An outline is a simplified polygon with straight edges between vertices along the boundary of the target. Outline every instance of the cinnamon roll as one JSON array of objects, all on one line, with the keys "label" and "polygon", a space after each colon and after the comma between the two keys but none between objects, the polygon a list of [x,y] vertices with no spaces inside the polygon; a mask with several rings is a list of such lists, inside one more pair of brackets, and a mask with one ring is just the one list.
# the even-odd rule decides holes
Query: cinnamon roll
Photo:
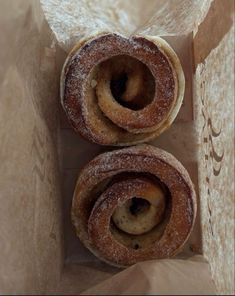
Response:
[{"label": "cinnamon roll", "polygon": [[85,166],[78,178],[73,198],[72,209],[72,220],[79,238],[88,249],[101,259],[115,266],[127,266],[145,260],[167,258],[174,256],[181,251],[192,230],[196,214],[196,197],[193,185],[185,168],[171,154],[149,145],[140,145],[104,153],[98,156]]},{"label": "cinnamon roll", "polygon": [[103,145],[118,145],[122,146],[140,143],[152,139],[157,136],[170,126],[177,114],[183,100],[185,83],[183,71],[179,60],[172,48],[161,37],[139,36],[134,36],[128,39],[120,35],[108,33],[80,42],[71,52],[65,62],[61,76],[61,103],[73,128],[88,140]]}]

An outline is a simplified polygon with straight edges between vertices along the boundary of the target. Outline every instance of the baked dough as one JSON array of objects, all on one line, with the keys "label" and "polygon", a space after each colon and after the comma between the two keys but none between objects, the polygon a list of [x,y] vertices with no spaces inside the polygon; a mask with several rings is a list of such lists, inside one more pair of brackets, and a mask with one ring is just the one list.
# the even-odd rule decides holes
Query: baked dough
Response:
[{"label": "baked dough", "polygon": [[[85,246],[101,259],[115,266],[127,266],[145,260],[168,258],[173,256],[180,252],[192,231],[196,214],[196,197],[193,185],[185,168],[171,154],[150,145],[140,145],[104,153],[91,160],[82,171],[77,181],[72,204],[72,220],[78,236]],[[130,225],[130,214],[123,215],[129,220],[123,227],[117,221],[120,217],[120,211],[126,213],[128,202],[140,198],[155,206],[153,214],[149,214],[149,208],[139,204],[142,214],[139,216],[142,220],[142,215],[146,214],[146,225],[147,229],[143,229],[138,222]],[[156,219],[152,220],[154,215]]]},{"label": "baked dough", "polygon": [[[71,52],[65,62],[61,76],[61,103],[73,128],[88,140],[103,145],[111,145],[126,146],[144,142],[154,138],[160,134],[171,125],[177,114],[183,100],[185,83],[183,71],[179,59],[171,47],[161,37],[139,36],[133,36],[129,39],[117,34],[106,33],[80,42]],[[122,90],[114,91],[116,80],[116,86],[121,85]]]}]

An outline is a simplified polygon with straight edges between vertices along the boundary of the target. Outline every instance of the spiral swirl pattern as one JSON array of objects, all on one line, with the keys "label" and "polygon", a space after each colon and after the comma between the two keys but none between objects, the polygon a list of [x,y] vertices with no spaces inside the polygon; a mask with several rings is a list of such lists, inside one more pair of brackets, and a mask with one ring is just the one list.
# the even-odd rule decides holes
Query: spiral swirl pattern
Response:
[{"label": "spiral swirl pattern", "polygon": [[140,145],[101,154],[91,161],[82,171],[78,179],[73,199],[72,212],[72,218],[77,234],[82,242],[97,256],[103,260],[117,266],[127,266],[143,260],[173,257],[180,251],[191,233],[196,214],[196,197],[193,185],[186,170],[172,155],[164,151],[148,145]]},{"label": "spiral swirl pattern", "polygon": [[177,114],[181,105],[184,93],[184,77],[180,61],[171,47],[162,39],[158,37],[140,36],[134,36],[128,39],[116,34],[103,34],[79,43],[70,53],[64,65],[61,76],[61,101],[68,118],[74,129],[87,139],[93,142],[104,145],[118,145],[122,146],[144,142],[157,136],[170,126]]}]

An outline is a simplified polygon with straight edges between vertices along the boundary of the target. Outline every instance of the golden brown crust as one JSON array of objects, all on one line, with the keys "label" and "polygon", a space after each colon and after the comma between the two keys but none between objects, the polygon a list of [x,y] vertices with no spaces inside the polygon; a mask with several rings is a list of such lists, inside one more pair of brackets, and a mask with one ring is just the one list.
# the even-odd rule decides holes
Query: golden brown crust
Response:
[{"label": "golden brown crust", "polygon": [[[91,161],[83,170],[78,179],[73,199],[72,212],[72,219],[79,237],[84,244],[95,254],[103,260],[117,266],[127,266],[143,260],[172,257],[179,252],[189,236],[193,226],[196,214],[196,198],[194,188],[189,176],[185,169],[173,156],[166,152],[149,145],[141,145],[105,153],[100,155]],[[110,218],[118,203],[130,196],[132,189],[128,184],[133,181],[126,178],[126,181],[122,181],[117,178],[115,182],[111,181],[113,177],[125,172],[132,174],[144,174],[146,178],[157,178],[166,186],[170,192],[171,206],[170,214],[166,220],[160,236],[158,235],[158,231],[143,234],[141,240],[141,248],[136,250],[126,243],[126,239],[115,234],[110,231]],[[109,196],[105,195],[101,196],[109,186],[116,186],[116,193]],[[123,192],[130,190],[128,195],[122,193],[122,187],[126,189]]]},{"label": "golden brown crust", "polygon": [[[80,44],[71,53],[67,59],[64,66],[61,77],[61,98],[62,104],[73,127],[77,131],[85,138],[96,143],[104,145],[127,145],[139,143],[149,140],[157,136],[171,124],[175,117],[182,102],[184,89],[184,85],[183,72],[178,59],[173,50],[169,47],[165,41],[160,38],[151,39],[150,37],[146,37],[134,36],[129,39],[116,34],[109,33],[97,37]],[[104,109],[109,110],[109,101],[102,99],[97,102],[96,89],[101,89],[97,85],[97,76],[99,73],[99,65],[104,61],[118,55],[125,55],[136,59],[148,67],[154,78],[155,82],[155,92],[153,101],[141,110],[132,110],[123,107],[114,100],[112,100],[111,116],[103,113]],[[100,108],[101,104],[104,108]]]}]

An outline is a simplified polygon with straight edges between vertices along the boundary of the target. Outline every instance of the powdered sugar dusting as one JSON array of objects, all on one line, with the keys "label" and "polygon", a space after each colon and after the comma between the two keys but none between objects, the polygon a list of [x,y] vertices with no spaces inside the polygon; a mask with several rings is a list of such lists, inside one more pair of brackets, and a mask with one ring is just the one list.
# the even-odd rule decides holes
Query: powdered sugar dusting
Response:
[{"label": "powdered sugar dusting", "polygon": [[[75,226],[80,228],[78,235],[83,242],[92,250],[106,261],[111,262],[115,265],[126,265],[148,259],[169,257],[175,255],[181,248],[187,239],[192,229],[196,214],[196,198],[192,183],[186,170],[173,156],[166,152],[149,145],[141,145],[105,153],[98,156],[94,159],[84,168],[79,177],[74,195],[73,204],[73,217],[75,221]],[[172,199],[172,209],[169,222],[165,225],[165,229],[163,234],[159,241],[155,241],[158,236],[157,232],[147,236],[142,241],[144,248],[137,250],[133,250],[133,247],[128,247],[119,242],[113,237],[114,233],[110,229],[110,219],[115,207],[123,203],[127,198],[126,191],[131,192],[133,188],[127,183],[126,187],[121,187],[100,197],[97,201],[91,212],[84,213],[85,208],[91,208],[87,204],[88,200],[92,201],[89,197],[94,187],[101,182],[123,172],[148,173],[156,176],[167,186],[171,193]],[[139,188],[144,188],[142,184]],[[89,235],[87,225],[89,225]]]},{"label": "powdered sugar dusting", "polygon": [[[139,36],[127,39],[120,35],[114,34],[103,34],[97,37],[82,42],[72,51],[67,60],[63,69],[61,77],[61,99],[65,109],[73,127],[85,137],[93,142],[105,145],[125,145],[134,144],[146,141],[155,137],[169,126],[177,114],[174,110],[178,110],[182,100],[182,96],[177,97],[177,78],[169,58],[159,51],[155,43]],[[123,116],[123,121],[120,117],[124,109],[117,114],[117,118],[122,122],[121,126],[116,125],[102,113],[99,107],[94,89],[91,85],[91,81],[96,79],[96,74],[99,69],[98,64],[110,57],[116,56],[122,54],[124,54],[132,56],[144,63],[151,71],[156,81],[156,87],[154,105],[149,105],[139,112],[133,111],[132,113],[138,114],[137,122],[145,122],[148,116],[156,124],[147,131],[142,127],[143,123],[136,126],[132,133],[125,129],[125,118],[128,126],[129,116]],[[158,44],[166,44],[161,42],[158,37]],[[172,50],[172,56],[174,55]]]}]

